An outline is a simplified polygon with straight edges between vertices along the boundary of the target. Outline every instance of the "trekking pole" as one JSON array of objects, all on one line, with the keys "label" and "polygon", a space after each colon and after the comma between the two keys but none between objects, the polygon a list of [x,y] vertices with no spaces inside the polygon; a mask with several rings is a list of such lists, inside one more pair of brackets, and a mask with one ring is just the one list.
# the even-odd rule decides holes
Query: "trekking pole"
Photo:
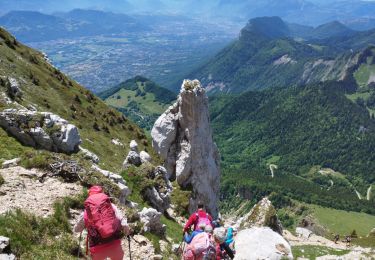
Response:
[{"label": "trekking pole", "polygon": [[79,241],[78,250],[77,259],[81,258],[80,257],[80,251],[81,243],[82,235],[83,231],[82,230],[79,237]]},{"label": "trekking pole", "polygon": [[130,260],[132,260],[131,253],[130,237],[130,235],[127,236],[128,241],[129,251],[129,256]]}]

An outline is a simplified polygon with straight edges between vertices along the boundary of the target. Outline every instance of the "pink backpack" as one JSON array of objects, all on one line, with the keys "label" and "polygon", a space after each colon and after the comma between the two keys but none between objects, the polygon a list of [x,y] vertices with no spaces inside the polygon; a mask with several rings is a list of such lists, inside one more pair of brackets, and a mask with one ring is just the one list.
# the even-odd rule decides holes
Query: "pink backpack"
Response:
[{"label": "pink backpack", "polygon": [[211,235],[205,232],[203,232],[196,235],[191,242],[191,243],[186,246],[183,257],[184,260],[215,260],[216,258],[216,249],[213,241],[212,240]]},{"label": "pink backpack", "polygon": [[121,237],[121,221],[117,219],[116,215],[109,198],[106,194],[102,193],[97,193],[99,194],[94,194],[88,197],[84,204],[85,208],[84,217],[85,225],[88,231],[88,235],[90,239],[90,246],[106,243],[112,241]]},{"label": "pink backpack", "polygon": [[203,223],[204,225],[205,226],[212,226],[211,221],[208,217],[208,215],[206,212],[204,216],[199,216],[199,215],[197,212],[196,215],[198,218],[197,224],[195,226],[195,230],[199,230],[199,228]]}]

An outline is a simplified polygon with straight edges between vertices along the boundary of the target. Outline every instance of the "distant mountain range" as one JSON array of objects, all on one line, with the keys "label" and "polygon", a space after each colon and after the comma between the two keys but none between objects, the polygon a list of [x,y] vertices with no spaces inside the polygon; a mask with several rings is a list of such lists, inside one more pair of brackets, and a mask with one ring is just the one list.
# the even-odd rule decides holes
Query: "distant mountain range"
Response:
[{"label": "distant mountain range", "polygon": [[20,40],[28,42],[52,40],[56,39],[97,35],[108,35],[117,33],[135,32],[133,31],[142,32],[149,28],[128,15],[108,12],[89,10],[76,9],[66,13],[59,13],[55,15],[49,15],[33,11],[13,11],[6,14],[0,18],[0,25],[17,35]]},{"label": "distant mountain range", "polygon": [[375,43],[375,30],[360,32],[355,31],[336,21],[313,28],[284,22],[280,17],[263,17],[251,19],[241,31],[239,39],[225,48],[205,64],[186,77],[200,79],[210,92],[226,92],[237,93],[255,89],[262,89],[272,87],[278,87],[341,79],[345,76],[347,66],[351,63],[354,56],[353,53]]},{"label": "distant mountain range", "polygon": [[48,0],[44,1],[38,0],[34,1],[20,0],[16,1],[10,0],[3,0],[0,4],[0,15],[15,10],[39,11],[44,13],[65,12],[78,8],[83,9],[91,9],[121,13],[144,13],[163,14],[170,13],[186,16],[190,14],[198,18],[206,18],[217,21],[230,19],[230,20],[242,23],[251,18],[263,16],[279,16],[289,22],[313,26],[317,26],[334,20],[338,20],[353,29],[358,30],[365,30],[373,28],[375,16],[375,1],[351,1],[333,0],[329,1],[311,0],[210,0],[203,1],[193,0],[175,1],[177,0],[83,0],[77,1],[73,0],[59,1]]}]

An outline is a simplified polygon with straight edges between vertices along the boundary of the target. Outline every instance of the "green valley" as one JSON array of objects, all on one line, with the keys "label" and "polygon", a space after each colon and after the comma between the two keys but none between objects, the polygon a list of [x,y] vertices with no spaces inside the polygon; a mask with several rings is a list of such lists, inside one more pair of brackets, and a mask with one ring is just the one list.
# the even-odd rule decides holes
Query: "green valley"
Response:
[{"label": "green valley", "polygon": [[152,127],[155,121],[173,102],[176,98],[177,94],[171,91],[161,87],[146,78],[138,76],[122,83],[117,86],[99,94],[106,104],[117,109],[141,127],[149,131]]}]

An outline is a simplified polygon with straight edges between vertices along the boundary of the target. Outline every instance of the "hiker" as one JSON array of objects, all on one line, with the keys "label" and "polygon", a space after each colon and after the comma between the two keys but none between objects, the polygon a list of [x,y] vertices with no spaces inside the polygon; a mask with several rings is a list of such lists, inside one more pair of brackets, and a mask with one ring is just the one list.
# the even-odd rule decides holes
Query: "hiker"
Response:
[{"label": "hiker", "polygon": [[208,225],[206,227],[203,223],[199,225],[199,230],[194,230],[191,236],[191,240],[187,242],[187,245],[183,253],[183,260],[216,260],[216,249],[212,234],[212,226]]},{"label": "hiker", "polygon": [[236,235],[237,231],[236,229],[232,227],[228,227],[227,230],[227,235],[225,243],[233,252],[234,246],[234,236]]},{"label": "hiker", "polygon": [[352,239],[350,235],[346,235],[348,236],[345,236],[346,247],[350,247],[351,245],[351,241]]},{"label": "hiker", "polygon": [[110,202],[110,198],[104,193],[102,187],[98,186],[94,186],[89,189],[88,196],[85,202],[85,208],[74,228],[74,232],[81,232],[86,228],[88,233],[87,242],[89,244],[92,260],[103,260],[109,258],[112,260],[122,260],[124,255],[121,245],[121,237],[124,235],[129,235],[130,231],[126,219],[118,208]]},{"label": "hiker", "polygon": [[227,235],[227,229],[223,227],[218,227],[220,228],[215,228],[213,232],[214,233],[214,237],[216,244],[216,246],[217,260],[226,258],[225,257],[225,255],[229,256],[232,260],[234,257],[234,253],[233,251],[226,242],[228,236]]},{"label": "hiker", "polygon": [[184,241],[188,244],[190,244],[194,237],[200,233],[205,232],[206,225],[204,223],[200,223],[200,224],[197,230],[195,230],[190,234],[187,232],[185,232],[184,237]]},{"label": "hiker", "polygon": [[188,221],[183,229],[183,233],[187,232],[190,230],[191,226],[193,226],[193,230],[198,230],[201,223],[205,224],[205,226],[210,225],[212,228],[212,217],[205,211],[203,203],[199,203],[198,206],[198,210],[189,217]]},{"label": "hiker", "polygon": [[335,244],[337,244],[340,238],[339,234],[337,234],[334,236],[334,240]]}]

